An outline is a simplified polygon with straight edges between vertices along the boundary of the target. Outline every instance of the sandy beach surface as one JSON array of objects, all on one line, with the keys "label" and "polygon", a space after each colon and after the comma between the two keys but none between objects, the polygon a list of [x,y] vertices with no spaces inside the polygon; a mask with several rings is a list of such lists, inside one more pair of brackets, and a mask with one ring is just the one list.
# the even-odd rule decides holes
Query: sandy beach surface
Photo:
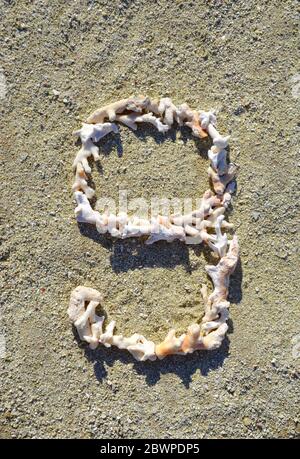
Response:
[{"label": "sandy beach surface", "polygon": [[[1,175],[0,240],[0,438],[295,438],[300,437],[299,386],[300,340],[299,277],[299,129],[300,71],[296,48],[299,43],[299,13],[297,1],[162,1],[104,1],[26,1],[0,0],[0,109],[1,115],[0,160]],[[209,284],[204,268],[211,255],[200,246],[161,242],[148,247],[139,240],[116,241],[74,221],[72,161],[79,148],[71,134],[86,116],[101,105],[133,94],[146,94],[152,97],[170,96],[177,105],[184,102],[197,109],[217,109],[220,132],[231,134],[230,158],[239,165],[238,187],[228,219],[234,224],[241,246],[241,260],[230,282],[230,333],[219,350],[139,364],[126,352],[100,347],[94,352],[78,341],[66,314],[71,290],[82,283],[102,291],[107,318],[115,318],[122,333],[140,332],[158,343],[172,326],[181,332],[202,314],[201,283]],[[122,127],[120,136],[109,135],[101,144],[101,162],[92,171],[98,198],[105,195],[118,200],[119,190],[129,190],[129,197],[199,197],[207,187],[207,144],[196,140],[184,129],[160,135],[147,125],[134,132]]]}]

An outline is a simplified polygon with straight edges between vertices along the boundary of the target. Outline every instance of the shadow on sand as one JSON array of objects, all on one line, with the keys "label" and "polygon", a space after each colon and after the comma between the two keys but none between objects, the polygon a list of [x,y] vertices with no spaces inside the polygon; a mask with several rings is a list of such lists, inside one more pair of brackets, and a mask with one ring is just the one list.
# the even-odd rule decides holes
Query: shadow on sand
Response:
[{"label": "shadow on sand", "polygon": [[[157,360],[153,362],[138,362],[127,352],[121,351],[116,348],[106,348],[99,346],[94,352],[85,344],[80,342],[75,327],[73,331],[79,345],[84,351],[86,359],[93,364],[96,377],[100,383],[107,377],[107,367],[112,367],[115,361],[119,361],[126,365],[132,365],[136,372],[144,376],[149,386],[155,385],[159,380],[162,374],[173,373],[179,377],[186,388],[189,388],[193,374],[199,370],[202,376],[206,376],[209,372],[221,367],[229,353],[229,345],[230,341],[227,335],[219,349],[212,351],[199,351],[186,356],[170,356],[161,361]],[[216,263],[209,249],[201,245],[188,247],[183,243],[175,240],[172,244],[161,241],[150,246],[145,245],[141,239],[116,240],[106,235],[102,235],[97,232],[96,228],[89,225],[79,223],[78,227],[82,235],[91,239],[96,243],[100,244],[110,251],[110,260],[113,271],[117,273],[143,268],[155,268],[159,267],[172,268],[180,264],[188,272],[192,271],[189,256],[189,249],[193,250],[197,256],[203,255],[207,263],[212,264]],[[230,278],[229,299],[230,303],[239,303],[242,298],[242,267],[240,259],[234,273]],[[171,129],[165,136],[150,127],[134,131],[134,135],[144,142],[148,136],[152,136],[158,145],[169,139],[176,141],[176,129]],[[209,140],[205,142],[195,138],[187,128],[180,128],[181,138],[184,142],[193,140],[195,144],[197,153],[207,160],[207,152],[210,145]],[[114,148],[121,157],[123,153],[122,143],[119,135],[115,136],[109,135],[104,144],[101,142],[101,151],[107,156]],[[229,329],[228,334],[233,333],[233,325],[231,320],[228,321]],[[103,173],[101,166],[97,166],[99,174]]]},{"label": "shadow on sand", "polygon": [[114,347],[109,349],[101,346],[93,351],[87,346],[79,340],[75,328],[73,328],[74,335],[80,348],[84,349],[84,354],[87,360],[94,365],[94,370],[95,376],[101,384],[108,376],[108,367],[112,367],[117,360],[125,365],[131,365],[138,375],[144,375],[147,385],[152,386],[159,382],[161,375],[168,373],[174,373],[179,377],[186,388],[189,388],[193,374],[199,370],[202,376],[207,376],[209,372],[222,366],[224,361],[229,354],[229,339],[226,337],[220,348],[214,351],[198,351],[186,356],[177,355],[168,357],[163,360],[140,362],[136,361],[128,352],[121,351]]}]

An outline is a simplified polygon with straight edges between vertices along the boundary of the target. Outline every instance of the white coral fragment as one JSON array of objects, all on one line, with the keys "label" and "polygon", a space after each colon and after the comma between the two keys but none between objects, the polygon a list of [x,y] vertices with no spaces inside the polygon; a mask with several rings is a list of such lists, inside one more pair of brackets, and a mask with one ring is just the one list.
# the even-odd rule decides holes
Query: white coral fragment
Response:
[{"label": "white coral fragment", "polygon": [[99,158],[99,149],[90,139],[83,143],[81,148],[75,158],[73,165],[74,170],[76,169],[78,164],[80,164],[85,172],[89,174],[91,173],[91,169],[88,162],[88,158],[92,156],[96,162]]},{"label": "white coral fragment", "polygon": [[177,239],[184,241],[186,236],[184,229],[175,225],[169,224],[161,224],[158,219],[152,218],[150,228],[150,237],[144,242],[148,245],[152,244],[158,241],[164,240],[168,242],[172,242]]},{"label": "white coral fragment", "polygon": [[125,99],[120,100],[105,106],[97,110],[90,115],[87,119],[86,123],[103,123],[107,119],[112,122],[115,121],[117,114],[127,112],[125,111],[141,112],[148,106],[150,101],[148,97],[139,96],[137,97],[132,97]]},{"label": "white coral fragment", "polygon": [[224,149],[221,150],[213,146],[212,147],[208,152],[208,158],[210,159],[211,163],[211,167],[221,176],[227,173],[228,169],[227,156],[227,151]]},{"label": "white coral fragment", "polygon": [[118,133],[118,128],[116,124],[112,123],[108,123],[92,125],[86,123],[82,123],[82,128],[78,130],[73,132],[73,135],[79,137],[82,143],[82,147],[76,156],[73,164],[73,168],[76,169],[77,165],[81,164],[83,168],[86,173],[91,173],[91,169],[88,163],[88,158],[92,156],[95,162],[99,159],[99,148],[93,143],[98,141],[102,138],[111,132]]},{"label": "white coral fragment", "polygon": [[94,196],[95,192],[91,187],[89,187],[87,180],[88,180],[87,176],[81,162],[79,162],[76,166],[75,180],[72,189],[75,193],[75,191],[80,191],[84,192],[87,198],[90,199]]},{"label": "white coral fragment", "polygon": [[156,360],[155,347],[155,345],[153,341],[149,341],[144,338],[145,337],[140,337],[139,341],[135,344],[128,347],[127,348],[127,349],[133,356],[136,360],[141,361],[151,360],[152,361]]},{"label": "white coral fragment", "polygon": [[223,257],[225,255],[228,243],[228,241],[226,233],[222,234],[221,227],[224,219],[224,215],[219,215],[216,220],[215,225],[215,230],[216,234],[213,239],[208,240],[208,244],[211,249],[218,254],[219,257]]},{"label": "white coral fragment", "polygon": [[228,325],[226,323],[222,323],[217,329],[209,333],[205,336],[202,337],[203,347],[203,349],[209,350],[213,350],[219,348],[221,345],[223,340],[224,340],[226,333],[228,329]]},{"label": "white coral fragment", "polygon": [[228,184],[235,179],[238,170],[237,166],[233,163],[229,163],[227,171],[224,175],[219,175],[219,173],[217,172],[211,167],[208,168],[208,173],[210,180],[211,178],[212,185],[214,190],[217,195],[223,195]]},{"label": "white coral fragment", "polygon": [[213,303],[217,301],[221,301],[226,300],[228,294],[229,280],[230,275],[232,274],[236,266],[238,260],[239,254],[238,240],[235,234],[230,242],[228,251],[226,255],[220,259],[219,263],[216,266],[210,265],[205,266],[206,271],[211,278],[213,282],[214,288],[213,292],[209,298],[209,301]]},{"label": "white coral fragment", "polygon": [[230,136],[225,136],[225,137],[220,135],[215,126],[216,122],[216,117],[214,113],[212,112],[201,112],[200,115],[201,127],[206,130],[212,139],[213,141],[214,146],[215,146],[220,149],[223,149],[227,147]]},{"label": "white coral fragment", "polygon": [[100,220],[100,213],[92,209],[88,199],[87,199],[86,195],[79,191],[78,191],[76,192],[75,193],[75,198],[77,202],[77,206],[75,209],[75,215],[78,222],[94,224],[95,226]]},{"label": "white coral fragment", "polygon": [[191,128],[194,136],[200,138],[206,138],[208,135],[206,131],[202,128],[200,121],[199,113],[195,111],[193,111],[192,114],[193,115],[190,121],[186,121],[185,124],[185,125]]},{"label": "white coral fragment", "polygon": [[111,132],[118,133],[118,128],[116,124],[109,122],[104,122],[106,123],[92,124],[82,123],[82,128],[78,130],[73,132],[73,135],[79,137],[82,143],[84,143],[91,139],[94,142],[99,142],[100,140]]},{"label": "white coral fragment", "polygon": [[180,126],[182,126],[185,122],[189,121],[188,122],[192,121],[194,117],[194,113],[186,103],[183,103],[185,104],[181,104],[177,109],[176,114],[176,120],[179,125]]},{"label": "white coral fragment", "polygon": [[[96,308],[102,301],[102,295],[96,290],[88,287],[80,286],[72,291],[68,311],[69,318],[70,318],[77,330],[80,339],[87,341],[93,350],[98,344],[99,337],[102,332],[102,325],[104,318],[97,316],[95,312]],[[88,303],[87,307],[84,306]]]},{"label": "white coral fragment", "polygon": [[214,112],[210,111],[209,112],[201,111],[199,117],[201,122],[201,126],[202,128],[207,130],[209,125],[210,124],[214,126],[215,126],[216,122],[216,117]]},{"label": "white coral fragment", "polygon": [[168,332],[168,333],[164,341],[155,347],[155,352],[158,358],[162,359],[168,355],[173,354],[179,353],[181,349],[181,347],[185,337],[185,335],[181,335],[178,339],[176,336],[176,333],[174,329],[173,329]]},{"label": "white coral fragment", "polygon": [[136,114],[120,115],[116,117],[116,121],[118,121],[124,124],[134,130],[138,129],[137,128],[137,124],[135,123],[141,123],[146,122],[151,124],[159,130],[157,131],[164,133],[168,131],[169,130],[169,126],[167,124],[163,124],[160,120],[160,119],[156,117],[151,112],[146,114],[140,115]]},{"label": "white coral fragment", "polygon": [[136,333],[129,338],[125,338],[121,335],[114,336],[114,344],[120,349],[127,349],[133,356],[136,360],[141,361],[152,360],[150,361],[156,360],[155,345],[153,341],[149,341],[142,335]]},{"label": "white coral fragment", "polygon": [[113,319],[107,326],[104,333],[103,332],[100,336],[99,342],[100,342],[106,347],[111,347],[113,343],[113,335],[114,329],[116,325],[116,323]]},{"label": "white coral fragment", "polygon": [[176,119],[177,115],[177,107],[175,106],[170,98],[162,98],[159,103],[158,110],[160,114],[163,118],[164,123],[171,127]]}]

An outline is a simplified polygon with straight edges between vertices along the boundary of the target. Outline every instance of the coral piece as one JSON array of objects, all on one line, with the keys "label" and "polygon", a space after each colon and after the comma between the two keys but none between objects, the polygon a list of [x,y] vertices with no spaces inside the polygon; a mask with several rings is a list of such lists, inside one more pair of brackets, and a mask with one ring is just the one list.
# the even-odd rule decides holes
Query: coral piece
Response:
[{"label": "coral piece", "polygon": [[213,350],[218,348],[220,347],[228,329],[228,325],[224,322],[220,327],[215,330],[211,332],[207,335],[202,337],[203,347],[203,349],[209,350]]},{"label": "coral piece", "polygon": [[236,176],[238,168],[237,167],[234,163],[230,163],[227,170],[226,174],[222,175],[220,175],[211,167],[208,168],[208,173],[210,180],[211,178],[212,185],[214,190],[217,195],[223,195],[227,186]]},{"label": "coral piece", "polygon": [[215,126],[216,122],[216,117],[214,113],[212,112],[201,112],[200,115],[201,127],[206,130],[209,134],[213,141],[214,146],[221,150],[227,147],[230,136],[225,136],[225,137],[220,135]]},{"label": "coral piece", "polygon": [[197,350],[203,349],[203,346],[200,335],[201,331],[201,327],[197,324],[196,323],[189,326],[186,334],[183,341],[181,348],[182,353],[187,354],[191,353]]},{"label": "coral piece", "polygon": [[105,106],[99,109],[94,112],[87,118],[86,122],[95,124],[96,123],[103,123],[107,119],[112,122],[116,120],[116,115],[129,111],[137,112],[141,113],[148,106],[150,101],[148,97],[139,96],[137,97],[132,97],[125,99],[123,99]]},{"label": "coral piece", "polygon": [[211,162],[211,166],[217,173],[217,174],[221,176],[227,173],[228,169],[227,156],[227,151],[224,149],[219,149],[213,145],[211,149],[208,152],[208,158],[209,158]]},{"label": "coral piece", "polygon": [[176,120],[179,125],[180,126],[181,126],[186,122],[190,122],[192,121],[194,117],[194,113],[186,103],[182,104],[177,108],[176,116]]},{"label": "coral piece", "polygon": [[94,196],[95,192],[92,188],[88,186],[87,180],[88,180],[87,176],[81,162],[78,162],[76,169],[75,179],[74,183],[72,187],[72,191],[80,191],[84,192],[87,198],[90,199]]},{"label": "coral piece", "polygon": [[211,278],[213,282],[214,286],[214,290],[208,299],[211,303],[215,303],[217,301],[221,301],[226,300],[228,294],[229,280],[230,275],[232,274],[236,266],[238,260],[239,254],[239,250],[237,237],[235,234],[230,242],[228,251],[226,255],[220,259],[219,263],[215,266],[209,265],[205,267],[206,271]]},{"label": "coral piece", "polygon": [[147,122],[153,125],[157,128],[159,132],[165,133],[169,130],[169,126],[165,124],[162,123],[159,118],[153,116],[153,113],[149,113],[141,115],[133,113],[126,115],[119,115],[116,117],[116,121],[118,121],[134,130],[138,129],[137,128],[137,123]]},{"label": "coral piece", "polygon": [[101,334],[99,340],[105,347],[111,347],[113,344],[113,335],[114,329],[116,325],[116,323],[113,319],[107,326],[104,333]]},{"label": "coral piece", "polygon": [[138,335],[140,336],[138,342],[134,344],[127,347],[127,349],[133,356],[136,360],[141,361],[151,360],[152,361],[156,360],[155,347],[155,346],[154,342],[146,340],[142,335]]},{"label": "coral piece", "polygon": [[[102,324],[105,317],[100,317],[95,314],[95,309],[100,303],[101,305],[102,297],[98,291],[94,289],[82,286],[80,286],[72,291],[68,311],[69,316],[77,330],[80,339],[89,342],[91,348],[94,349],[98,344],[98,340],[102,331]],[[85,303],[88,302],[87,308],[85,308]]]},{"label": "coral piece", "polygon": [[221,205],[221,202],[219,197],[213,194],[212,190],[207,190],[203,195],[199,208],[192,212],[186,215],[177,214],[173,214],[169,217],[171,222],[177,225],[181,225],[190,224],[196,222],[197,219],[199,223],[200,222],[210,215],[213,211],[213,209]]},{"label": "coral piece", "polygon": [[193,111],[193,116],[192,120],[186,122],[185,124],[192,129],[192,131],[193,135],[199,138],[204,138],[208,137],[208,135],[206,131],[202,128],[199,117],[199,113],[195,111],[194,113]]},{"label": "coral piece", "polygon": [[161,224],[158,219],[151,218],[151,222],[150,231],[151,231],[150,236],[145,243],[148,245],[161,240],[164,240],[168,242],[172,242],[177,239],[184,241],[186,237],[185,232],[183,228],[169,223],[167,224]]},{"label": "coral piece", "polygon": [[[226,323],[227,320],[229,316],[228,308],[229,308],[230,303],[226,301],[218,303],[218,304],[213,306],[205,316],[203,320],[202,330],[205,332],[209,332],[218,328],[224,323]],[[207,318],[210,317],[209,319]]]},{"label": "coral piece", "polygon": [[216,122],[216,116],[214,112],[208,112],[202,111],[199,116],[201,123],[201,127],[206,130],[208,129],[209,124],[215,126]]},{"label": "coral piece", "polygon": [[216,235],[215,235],[213,240],[211,239],[207,241],[208,244],[211,249],[218,254],[219,257],[223,257],[225,255],[228,243],[228,241],[226,233],[222,234],[221,227],[224,219],[224,215],[220,215],[216,218],[214,227],[215,229]]},{"label": "coral piece", "polygon": [[91,169],[88,163],[88,159],[91,155],[96,162],[99,158],[99,148],[91,141],[93,140],[88,139],[87,141],[83,143],[81,148],[78,153],[73,163],[73,169],[75,170],[77,169],[77,165],[80,164],[85,172],[87,173],[91,173]]},{"label": "coral piece", "polygon": [[158,110],[161,116],[163,116],[163,122],[166,124],[170,127],[172,126],[177,117],[177,107],[175,106],[170,98],[162,98],[159,103]]},{"label": "coral piece", "polygon": [[82,128],[78,130],[73,132],[74,136],[80,137],[82,144],[82,146],[75,159],[73,163],[73,168],[76,169],[77,165],[81,164],[83,168],[86,173],[91,173],[91,169],[88,163],[88,159],[91,155],[96,162],[99,158],[99,148],[93,143],[98,141],[102,138],[111,132],[118,133],[118,128],[116,124],[112,123],[108,123],[92,125],[84,123],[82,123]]},{"label": "coral piece", "polygon": [[226,210],[231,202],[233,193],[236,191],[236,182],[237,181],[233,180],[227,185],[222,198],[222,205]]},{"label": "coral piece", "polygon": [[113,344],[120,349],[127,349],[133,356],[136,360],[141,361],[152,360],[150,361],[156,360],[155,345],[153,341],[149,341],[142,335],[135,333],[130,338],[125,338],[121,335],[117,335],[113,337]]},{"label": "coral piece", "polygon": [[159,107],[160,101],[159,99],[149,99],[147,104],[146,111],[149,112],[153,113],[157,115],[160,115]]},{"label": "coral piece", "polygon": [[97,290],[87,287],[79,286],[73,290],[71,294],[70,302],[68,310],[68,314],[71,320],[74,322],[85,312],[85,301],[91,302],[90,301],[98,302],[99,305],[102,300],[101,294]]},{"label": "coral piece", "polygon": [[82,128],[78,130],[73,132],[73,135],[80,138],[81,142],[84,144],[86,141],[91,140],[94,142],[99,142],[99,140],[111,132],[118,133],[118,126],[114,123],[106,122],[104,123],[92,124],[82,123]]},{"label": "coral piece", "polygon": [[95,226],[100,220],[101,216],[99,212],[93,210],[86,195],[79,191],[75,192],[75,198],[78,204],[76,208],[75,209],[75,215],[78,222],[94,224]]},{"label": "coral piece", "polygon": [[193,135],[199,138],[204,138],[208,136],[207,132],[202,128],[200,120],[200,116],[199,112],[191,110],[187,104],[181,104],[176,110],[174,114],[174,118],[180,126],[185,125],[191,128]]},{"label": "coral piece", "polygon": [[178,339],[177,337],[176,339],[175,330],[173,329],[168,332],[168,333],[164,341],[155,347],[155,351],[156,355],[159,359],[162,359],[168,355],[180,353],[181,348],[185,337],[185,335],[181,335]]}]

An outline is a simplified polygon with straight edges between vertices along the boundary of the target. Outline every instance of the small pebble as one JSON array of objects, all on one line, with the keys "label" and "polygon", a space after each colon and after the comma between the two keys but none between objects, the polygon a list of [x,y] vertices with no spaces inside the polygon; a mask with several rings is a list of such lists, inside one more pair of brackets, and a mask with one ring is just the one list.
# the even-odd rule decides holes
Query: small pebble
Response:
[{"label": "small pebble", "polygon": [[256,211],[255,211],[251,213],[251,215],[254,221],[258,221],[260,217],[260,212]]}]

